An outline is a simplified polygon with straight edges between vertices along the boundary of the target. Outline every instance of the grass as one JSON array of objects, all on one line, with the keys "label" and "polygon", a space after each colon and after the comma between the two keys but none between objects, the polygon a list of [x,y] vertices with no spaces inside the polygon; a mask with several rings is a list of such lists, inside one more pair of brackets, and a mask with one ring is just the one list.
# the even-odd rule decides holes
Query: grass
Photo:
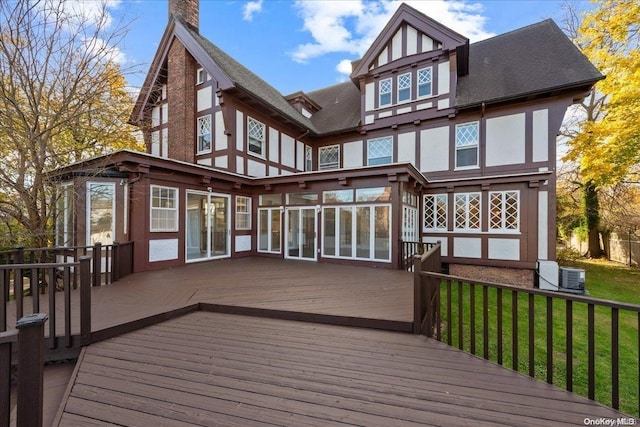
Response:
[{"label": "grass", "polygon": [[[572,308],[573,337],[572,342],[572,381],[567,385],[567,336],[566,302],[560,298],[553,298],[550,319],[551,340],[548,347],[547,324],[547,298],[543,296],[530,296],[523,292],[515,292],[515,301],[510,289],[502,292],[502,355],[498,350],[498,291],[493,288],[487,290],[488,318],[488,359],[519,371],[541,380],[547,381],[547,358],[550,353],[552,360],[552,383],[564,388],[570,388],[577,394],[588,396],[588,339],[587,304],[574,302]],[[639,315],[635,312],[619,310],[619,378],[620,410],[634,416],[640,416],[639,401],[640,368],[639,339]],[[640,270],[601,261],[576,261],[573,266],[586,269],[586,286],[590,297],[640,305]],[[594,310],[595,364],[595,400],[611,407],[612,372],[611,363],[612,345],[611,308],[596,306]],[[447,286],[443,282],[441,289],[443,335],[441,340],[457,347],[461,336],[464,350],[471,351],[471,333],[470,286],[453,283],[451,287],[451,323],[447,317]],[[475,285],[475,354],[484,357],[483,324],[483,288]],[[462,336],[459,327],[459,300],[462,296]],[[533,332],[533,344],[529,343],[530,324]],[[533,303],[533,315],[530,323],[529,306]],[[517,336],[512,333],[514,322],[517,322]],[[451,341],[448,340],[447,324],[451,327]],[[517,342],[517,353],[512,352]],[[533,364],[528,361],[533,354]]]}]

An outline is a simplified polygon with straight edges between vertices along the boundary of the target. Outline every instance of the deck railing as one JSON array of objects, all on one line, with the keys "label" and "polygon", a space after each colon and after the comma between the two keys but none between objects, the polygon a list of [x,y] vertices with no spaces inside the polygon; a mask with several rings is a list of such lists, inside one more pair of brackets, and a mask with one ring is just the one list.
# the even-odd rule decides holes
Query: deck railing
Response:
[{"label": "deck railing", "polygon": [[400,243],[401,249],[399,252],[399,270],[411,270],[413,263],[413,259],[414,255],[421,255],[427,252],[433,248],[437,243],[418,242],[406,241],[401,240]]},{"label": "deck railing", "polygon": [[537,378],[636,416],[640,415],[640,306],[590,298],[585,296],[476,281],[438,273],[432,265],[417,260],[414,272],[417,299],[415,306],[424,306],[424,313],[419,324],[415,323],[414,330],[460,349]]}]

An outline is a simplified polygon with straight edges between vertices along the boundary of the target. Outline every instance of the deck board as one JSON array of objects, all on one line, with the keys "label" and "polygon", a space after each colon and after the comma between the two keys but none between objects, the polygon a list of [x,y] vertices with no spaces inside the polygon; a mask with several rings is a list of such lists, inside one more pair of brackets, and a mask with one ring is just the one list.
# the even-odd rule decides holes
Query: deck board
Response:
[{"label": "deck board", "polygon": [[355,425],[376,426],[449,425],[508,425],[513,426],[582,424],[585,417],[620,417],[620,413],[552,386],[510,371],[422,336],[366,329],[198,311],[89,346],[85,350],[59,425],[66,426],[112,423],[124,425],[272,425],[305,426]]}]

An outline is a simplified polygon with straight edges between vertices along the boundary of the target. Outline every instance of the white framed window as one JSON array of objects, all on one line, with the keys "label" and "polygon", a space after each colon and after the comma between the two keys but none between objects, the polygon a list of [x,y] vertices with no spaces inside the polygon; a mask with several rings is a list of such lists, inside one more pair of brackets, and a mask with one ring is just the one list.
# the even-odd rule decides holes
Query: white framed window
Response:
[{"label": "white framed window", "polygon": [[251,230],[251,198],[243,196],[236,196],[236,213],[235,226],[236,230]]},{"label": "white framed window", "polygon": [[391,105],[392,101],[392,78],[388,78],[383,80],[380,80],[379,85],[379,106],[381,107]]},{"label": "white framed window", "polygon": [[479,122],[469,122],[471,123],[460,124],[456,125],[456,143],[455,164],[456,168],[461,168],[478,167],[479,127]]},{"label": "white framed window", "polygon": [[111,245],[115,239],[116,210],[115,209],[115,183],[105,183],[89,182],[87,185],[87,196],[88,204],[86,221],[88,225],[86,229],[87,245],[92,246],[98,242],[104,245]]},{"label": "white framed window", "polygon": [[207,116],[197,117],[197,153],[199,154],[211,152],[212,129],[211,128],[211,115],[205,115]]},{"label": "white framed window", "polygon": [[390,137],[385,137],[368,140],[367,153],[367,165],[379,165],[392,163],[393,159],[393,137],[389,136]]},{"label": "white framed window", "polygon": [[196,72],[196,83],[197,85],[202,84],[206,81],[206,72],[203,68],[199,68]]},{"label": "white framed window", "polygon": [[333,145],[331,146],[320,147],[318,150],[318,170],[334,169],[339,167],[340,153],[340,145]]},{"label": "white framed window", "polygon": [[152,232],[173,232],[178,231],[178,188],[152,185],[150,187],[151,191],[150,230]]},{"label": "white framed window", "polygon": [[424,220],[423,227],[425,231],[447,231],[448,225],[447,217],[448,199],[447,194],[436,194],[432,195],[424,195]]},{"label": "white framed window", "polygon": [[305,171],[312,171],[313,169],[313,154],[312,147],[309,146],[305,146]]},{"label": "white framed window", "polygon": [[411,73],[400,74],[397,78],[398,94],[398,102],[405,102],[411,100]]},{"label": "white framed window", "polygon": [[247,121],[248,149],[249,154],[250,153],[264,158],[265,152],[265,144],[266,126],[262,123],[248,116]]},{"label": "white framed window", "polygon": [[73,222],[74,216],[74,205],[73,201],[74,197],[74,188],[72,183],[66,183],[58,186],[57,188],[56,211],[56,246],[61,247],[73,246],[73,236],[74,226]]},{"label": "white framed window", "polygon": [[455,205],[455,230],[460,231],[479,231],[481,228],[481,193],[459,193],[454,195]]},{"label": "white framed window", "polygon": [[499,192],[489,192],[489,229],[493,231],[512,232],[517,232],[519,229],[519,191],[503,191]]},{"label": "white framed window", "polygon": [[418,98],[430,96],[432,95],[432,67],[422,69],[418,70],[417,74],[418,86]]}]

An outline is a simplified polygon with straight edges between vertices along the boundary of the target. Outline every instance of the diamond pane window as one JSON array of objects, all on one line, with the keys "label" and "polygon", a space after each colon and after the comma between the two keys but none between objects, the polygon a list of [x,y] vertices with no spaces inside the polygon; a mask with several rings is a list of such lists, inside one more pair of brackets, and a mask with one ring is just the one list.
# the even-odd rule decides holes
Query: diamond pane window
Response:
[{"label": "diamond pane window", "polygon": [[489,225],[491,230],[510,231],[517,231],[519,228],[519,191],[507,191],[505,192],[490,192],[490,220]]},{"label": "diamond pane window", "polygon": [[455,195],[455,230],[479,230],[481,226],[481,197],[480,193],[463,193]]},{"label": "diamond pane window", "polygon": [[306,145],[305,150],[305,170],[308,171],[312,171],[313,169],[313,156],[312,147]]},{"label": "diamond pane window", "polygon": [[318,151],[318,170],[334,169],[339,167],[340,149],[340,145],[331,145],[333,146],[320,147]]},{"label": "diamond pane window", "polygon": [[368,148],[367,152],[368,156],[368,165],[376,165],[392,163],[393,147],[393,141],[392,137],[385,137],[381,138],[372,139],[368,141]]},{"label": "diamond pane window", "polygon": [[447,194],[438,194],[436,195],[428,195],[424,196],[425,211],[424,222],[424,230],[447,230]]},{"label": "diamond pane window", "polygon": [[198,117],[197,121],[198,139],[198,145],[197,149],[198,153],[211,152],[211,115],[206,115],[208,116]]},{"label": "diamond pane window", "polygon": [[392,104],[391,103],[392,81],[389,77],[389,79],[381,80],[379,83],[379,105],[380,107]]},{"label": "diamond pane window", "polygon": [[255,154],[259,156],[264,156],[264,148],[266,128],[264,124],[255,120],[251,118],[248,118],[247,123],[248,144],[248,148],[249,152]]},{"label": "diamond pane window", "polygon": [[411,73],[407,73],[398,76],[398,102],[406,101],[411,99]]},{"label": "diamond pane window", "polygon": [[418,71],[418,97],[423,97],[432,95],[432,68],[430,67]]},{"label": "diamond pane window", "polygon": [[471,123],[456,125],[456,167],[472,167],[478,165],[478,154],[479,132],[478,122],[473,122]]}]

